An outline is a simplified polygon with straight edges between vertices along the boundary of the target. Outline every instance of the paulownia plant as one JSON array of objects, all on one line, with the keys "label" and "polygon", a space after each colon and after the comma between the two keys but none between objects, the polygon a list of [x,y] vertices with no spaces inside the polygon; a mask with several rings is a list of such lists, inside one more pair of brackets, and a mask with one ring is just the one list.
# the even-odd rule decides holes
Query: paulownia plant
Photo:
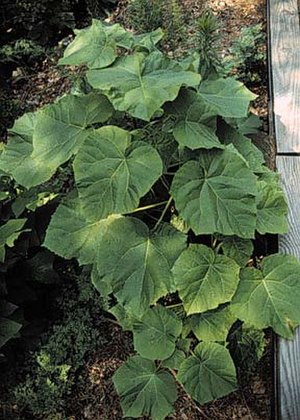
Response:
[{"label": "paulownia plant", "polygon": [[244,322],[247,328],[262,329],[269,327],[285,338],[292,338],[294,328],[300,324],[300,265],[295,257],[277,254],[266,257],[262,262],[253,256],[253,241],[257,233],[285,233],[287,229],[287,205],[276,175],[265,166],[263,156],[246,135],[253,130],[253,122],[248,113],[249,103],[256,97],[244,85],[232,78],[201,78],[198,73],[199,59],[195,53],[181,61],[170,60],[155,47],[162,36],[161,30],[136,36],[117,25],[108,26],[94,19],[91,27],[76,32],[75,40],[67,47],[61,65],[85,65],[90,93],[65,96],[52,105],[21,117],[10,131],[10,139],[0,157],[0,169],[29,191],[55,177],[57,168],[71,166],[74,180],[72,190],[63,195],[47,230],[44,246],[65,259],[76,258],[80,264],[92,266],[92,281],[102,296],[108,300],[109,309],[124,329],[132,332],[136,354],[117,370],[113,379],[125,417],[149,416],[155,420],[161,420],[171,413],[177,396],[176,381],[180,382],[190,396],[201,404],[226,395],[237,388],[236,370],[227,346],[228,331],[236,321]]}]

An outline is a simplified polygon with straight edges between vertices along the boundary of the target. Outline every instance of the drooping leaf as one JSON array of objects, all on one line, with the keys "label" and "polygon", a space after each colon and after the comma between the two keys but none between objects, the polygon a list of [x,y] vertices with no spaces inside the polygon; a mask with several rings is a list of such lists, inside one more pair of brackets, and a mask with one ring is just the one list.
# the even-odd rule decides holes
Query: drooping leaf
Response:
[{"label": "drooping leaf", "polygon": [[299,304],[300,298],[300,264],[296,258],[289,255],[275,254],[265,258],[262,263],[261,270],[254,268],[246,268],[241,271],[241,279],[231,305],[232,311],[237,317],[258,329],[272,327],[276,333],[286,338],[293,338],[293,329],[300,324],[300,308]]},{"label": "drooping leaf", "polygon": [[64,52],[64,56],[59,60],[59,64],[66,65],[73,65],[86,64],[90,69],[106,67],[112,64],[115,60],[117,56],[117,47],[121,46],[129,49],[133,41],[133,36],[118,24],[111,25],[107,25],[93,18],[92,23],[89,27],[79,30],[75,30],[76,37],[68,46]]},{"label": "drooping leaf", "polygon": [[219,124],[217,134],[224,144],[228,145],[232,144],[242,156],[243,156],[251,170],[256,173],[261,173],[267,170],[264,164],[265,162],[263,154],[252,142],[251,139],[245,136],[229,125],[223,122]]},{"label": "drooping leaf", "polygon": [[74,162],[74,173],[79,195],[82,201],[83,210],[91,220],[104,218],[113,213],[127,213],[137,208],[140,198],[148,192],[153,184],[162,175],[162,161],[156,150],[145,142],[132,142],[129,132],[114,126],[105,126],[91,133],[77,155]]},{"label": "drooping leaf", "polygon": [[169,104],[166,107],[167,112],[177,117],[173,130],[173,135],[181,147],[185,146],[191,149],[206,148],[204,149],[219,148],[223,148],[223,146],[216,135],[216,118],[214,110],[207,104],[203,100],[195,91],[185,89],[181,89],[180,94],[173,103]]},{"label": "drooping leaf", "polygon": [[221,307],[214,310],[191,316],[191,328],[198,340],[205,341],[216,341],[225,342],[230,328],[236,319],[236,315],[235,317],[230,310],[230,306]]},{"label": "drooping leaf", "polygon": [[22,326],[22,325],[12,320],[8,319],[9,318],[0,317],[0,348],[8,341],[12,338],[18,333]]},{"label": "drooping leaf", "polygon": [[100,293],[107,291],[115,293],[119,302],[135,315],[140,315],[144,312],[161,297],[174,290],[174,282],[171,270],[176,260],[186,245],[186,236],[167,225],[162,225],[161,229],[151,233],[147,226],[140,220],[130,217],[117,219],[103,235],[101,242],[97,248],[96,262],[93,272],[93,281]]},{"label": "drooping leaf", "polygon": [[236,374],[233,362],[227,349],[221,345],[216,343],[208,343],[204,342],[197,345],[194,351],[194,355],[189,357],[181,364],[177,378],[183,385],[189,395],[201,404],[203,404],[226,395],[237,389]]},{"label": "drooping leaf", "polygon": [[224,254],[234,260],[242,267],[244,267],[250,259],[254,249],[253,242],[249,239],[243,239],[236,236],[226,237],[222,238],[222,247]]},{"label": "drooping leaf", "polygon": [[158,305],[153,308],[148,309],[144,314],[139,322],[134,323],[133,327],[134,345],[136,351],[143,357],[147,359],[157,360],[163,360],[169,358],[175,350],[175,343],[182,330],[182,323],[173,312],[160,305]]},{"label": "drooping leaf", "polygon": [[15,241],[20,235],[23,231],[24,230],[22,230],[26,222],[26,219],[12,219],[10,220],[0,227],[0,262],[4,262],[5,258],[5,246],[11,247],[13,246]]},{"label": "drooping leaf", "polygon": [[67,161],[71,156],[77,152],[89,133],[87,129],[91,124],[104,122],[112,115],[113,109],[106,97],[97,93],[93,93],[83,96],[77,96],[69,95],[64,97],[56,103],[48,106],[34,114],[26,114],[17,121],[11,131],[11,138],[0,157],[0,168],[9,174],[21,185],[30,188],[48,180],[55,172],[58,166]]},{"label": "drooping leaf", "polygon": [[206,234],[221,233],[225,235],[237,235],[243,238],[253,238],[256,225],[256,207],[255,196],[257,195],[256,178],[247,166],[244,160],[230,150],[226,149],[222,151],[216,150],[201,151],[198,161],[192,160],[184,164],[177,172],[173,180],[171,191],[179,214],[197,234]]},{"label": "drooping leaf", "polygon": [[124,416],[136,418],[144,416],[149,416],[154,420],[162,420],[173,411],[173,404],[177,397],[176,383],[172,375],[164,370],[156,368],[155,363],[139,356],[135,356],[128,359],[126,363],[119,368],[113,377],[113,381],[120,398]]},{"label": "drooping leaf", "polygon": [[247,117],[250,102],[256,98],[256,95],[251,92],[240,82],[233,78],[225,78],[227,79],[210,80],[206,80],[202,82],[199,89],[199,93],[204,100],[206,102],[215,109],[216,115],[232,118],[240,118]]},{"label": "drooping leaf", "polygon": [[187,315],[204,312],[216,308],[221,304],[230,301],[236,290],[239,279],[239,267],[234,261],[227,257],[222,255],[216,255],[214,251],[206,246],[193,244],[187,250],[183,251],[173,267],[173,271],[177,290],[182,301]]},{"label": "drooping leaf", "polygon": [[98,243],[101,243],[102,237],[111,224],[118,216],[110,216],[106,219],[95,221],[90,221],[87,217],[83,210],[81,201],[77,198],[67,198],[57,209],[52,218],[48,228],[45,240],[43,245],[56,254],[67,259],[73,258],[77,258],[80,264],[91,264],[95,261]]},{"label": "drooping leaf", "polygon": [[285,195],[279,183],[279,175],[273,172],[269,171],[264,174],[262,174],[258,180],[257,214],[257,229],[259,233],[264,234],[268,233],[281,234],[288,232],[288,223],[287,219],[288,207],[285,197]]},{"label": "drooping leaf", "polygon": [[157,43],[162,39],[164,34],[161,28],[157,28],[157,29],[151,32],[138,35],[134,36],[134,48],[137,50],[141,50],[145,49],[149,52],[155,51]]},{"label": "drooping leaf", "polygon": [[194,86],[200,82],[200,76],[195,73],[182,70],[179,64],[165,57],[159,52],[153,52],[148,56],[138,53],[117,59],[113,65],[105,69],[88,71],[87,76],[89,82],[95,89],[100,89],[106,94],[113,104],[115,108],[120,111],[126,111],[134,117],[149,121],[154,114],[165,102],[174,100],[178,94],[181,85]]}]

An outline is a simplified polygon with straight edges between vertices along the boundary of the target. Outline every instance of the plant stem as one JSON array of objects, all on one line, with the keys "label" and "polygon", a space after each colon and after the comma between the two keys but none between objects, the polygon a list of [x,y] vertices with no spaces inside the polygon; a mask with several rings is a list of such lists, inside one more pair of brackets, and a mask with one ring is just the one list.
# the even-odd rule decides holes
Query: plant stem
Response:
[{"label": "plant stem", "polygon": [[164,205],[164,204],[168,203],[168,201],[165,201],[161,202],[152,204],[142,207],[140,207],[134,210],[129,213],[126,214],[129,214],[134,213],[147,210]]},{"label": "plant stem", "polygon": [[221,247],[222,247],[223,243],[224,242],[220,242],[216,247],[215,249],[215,253],[218,254]]},{"label": "plant stem", "polygon": [[165,307],[169,309],[170,308],[175,308],[176,307],[183,306],[183,303],[176,303],[178,304],[173,304]]},{"label": "plant stem", "polygon": [[171,204],[172,200],[172,197],[170,197],[168,201],[167,200],[166,205],[160,217],[154,227],[154,231],[157,228],[162,221],[168,209]]}]

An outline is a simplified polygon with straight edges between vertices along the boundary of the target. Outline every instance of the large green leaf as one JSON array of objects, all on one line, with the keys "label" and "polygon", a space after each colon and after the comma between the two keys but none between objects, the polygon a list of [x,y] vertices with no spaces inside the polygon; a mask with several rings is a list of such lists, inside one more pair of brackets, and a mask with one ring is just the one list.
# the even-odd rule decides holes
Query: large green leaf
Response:
[{"label": "large green leaf", "polygon": [[147,310],[142,317],[140,322],[133,323],[134,346],[136,351],[144,358],[155,360],[163,360],[169,358],[175,350],[175,343],[182,330],[182,323],[173,312],[160,305],[159,305]]},{"label": "large green leaf", "polygon": [[203,404],[226,395],[237,389],[236,374],[233,362],[227,349],[221,345],[216,343],[208,343],[204,342],[197,345],[194,351],[194,355],[185,360],[181,365],[178,374],[177,379],[182,383],[189,395],[201,404]]},{"label": "large green leaf", "polygon": [[117,56],[117,47],[121,46],[129,49],[133,41],[133,36],[118,24],[111,25],[107,25],[98,20],[92,19],[92,26],[79,30],[75,30],[76,37],[68,46],[64,52],[64,57],[59,60],[59,64],[66,65],[70,65],[87,64],[90,69],[106,67],[113,63]]},{"label": "large green leaf", "polygon": [[139,356],[135,356],[128,359],[126,363],[119,368],[113,377],[113,381],[120,398],[123,411],[125,417],[129,417],[138,418],[144,416],[149,416],[154,420],[162,420],[173,411],[173,404],[177,397],[176,383],[172,375],[164,370],[157,368],[154,362],[143,358]]},{"label": "large green leaf", "polygon": [[215,133],[216,131],[216,118],[214,110],[204,102],[200,95],[199,95],[194,91],[186,89],[182,89],[179,95],[173,103],[169,104],[166,107],[167,112],[177,117],[173,130],[173,134],[180,146],[185,146],[194,149],[202,148],[209,149],[216,147],[217,148],[223,148],[223,147]]},{"label": "large green leaf", "polygon": [[199,89],[199,93],[205,102],[215,109],[216,115],[232,118],[240,118],[247,117],[248,113],[249,103],[256,98],[256,95],[251,92],[240,82],[233,78],[225,78],[227,79],[210,80],[206,80],[202,82]]},{"label": "large green leaf", "polygon": [[257,230],[262,234],[270,233],[279,234],[288,233],[288,224],[287,219],[288,207],[284,193],[279,183],[279,175],[270,171],[261,175],[258,181],[258,191],[259,193],[257,199]]},{"label": "large green leaf", "polygon": [[204,312],[208,310],[216,308],[222,303],[230,301],[236,290],[239,279],[239,267],[234,261],[227,257],[222,255],[218,255],[211,249],[204,245],[194,245],[189,246],[187,250],[183,251],[173,267],[173,271],[177,290],[182,301],[187,315]]},{"label": "large green leaf", "polygon": [[216,341],[225,342],[230,328],[234,322],[237,318],[232,313],[230,310],[230,305],[225,307],[221,307],[211,311],[206,312],[201,314],[193,315],[191,318],[191,328],[198,340],[205,341]]},{"label": "large green leaf", "polygon": [[23,230],[22,229],[25,223],[26,223],[26,219],[12,219],[0,227],[0,262],[4,262],[5,258],[5,245],[12,247],[14,244],[15,240],[19,237]]},{"label": "large green leaf", "polygon": [[236,236],[226,237],[222,238],[222,248],[225,255],[231,258],[237,262],[241,267],[244,267],[250,259],[252,255],[254,248],[252,240],[248,239],[243,239]]},{"label": "large green leaf", "polygon": [[192,160],[184,164],[177,172],[173,180],[171,191],[179,214],[188,224],[196,234],[206,234],[221,233],[225,235],[236,235],[246,239],[254,237],[256,222],[256,207],[255,196],[257,195],[256,178],[243,159],[229,149],[222,150],[201,151],[198,161]]},{"label": "large green leaf", "polygon": [[120,128],[112,126],[105,126],[91,133],[77,155],[74,162],[74,170],[75,178],[84,211],[90,219],[98,220],[112,213],[127,213],[133,210],[138,206],[140,198],[148,192],[153,184],[162,175],[162,161],[156,150],[145,142],[131,142],[131,135],[126,131]]},{"label": "large green leaf", "polygon": [[168,225],[162,225],[161,229],[155,232],[150,232],[147,226],[140,220],[130,217],[116,219],[103,236],[101,242],[97,247],[96,263],[93,272],[93,280],[100,293],[115,292],[119,302],[135,315],[141,316],[145,311],[161,297],[174,290],[174,282],[171,270],[176,260],[186,245],[186,236]]},{"label": "large green leaf", "polygon": [[122,111],[127,111],[130,115],[144,120],[149,121],[154,114],[165,102],[174,100],[178,94],[179,90],[182,85],[194,86],[198,84],[200,80],[200,76],[195,73],[182,70],[179,64],[165,57],[159,52],[152,52],[149,56],[139,53],[117,59],[113,65],[106,69],[92,70],[88,71],[87,76],[89,82],[94,88],[101,89],[113,103],[115,109]]},{"label": "large green leaf", "polygon": [[89,133],[88,127],[95,123],[103,123],[112,115],[113,109],[106,97],[97,93],[91,93],[84,96],[77,96],[69,95],[64,97],[56,103],[48,106],[34,114],[26,114],[17,121],[11,131],[11,139],[1,155],[0,160],[0,168],[12,176],[21,185],[30,188],[48,180],[55,172],[58,166],[67,161],[71,156],[77,152]]},{"label": "large green leaf", "polygon": [[241,279],[236,293],[233,299],[231,307],[234,314],[242,320],[259,329],[270,327],[274,329],[276,333],[286,338],[293,338],[293,329],[300,324],[300,264],[296,258],[288,255],[274,254],[264,259],[260,270],[253,268],[246,268],[241,271]]},{"label": "large green leaf", "polygon": [[43,245],[58,255],[67,259],[73,258],[77,258],[81,264],[91,264],[95,261],[98,244],[102,243],[102,237],[111,224],[119,216],[110,216],[106,219],[95,221],[89,220],[83,210],[81,201],[77,198],[68,198],[59,206],[53,216],[49,225],[44,243]]}]

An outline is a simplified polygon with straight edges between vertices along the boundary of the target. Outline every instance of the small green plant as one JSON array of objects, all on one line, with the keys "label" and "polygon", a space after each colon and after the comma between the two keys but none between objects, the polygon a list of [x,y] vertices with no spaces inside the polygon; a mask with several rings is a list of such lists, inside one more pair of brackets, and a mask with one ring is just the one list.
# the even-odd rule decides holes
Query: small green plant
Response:
[{"label": "small green plant", "polygon": [[162,28],[164,35],[164,44],[168,50],[178,55],[182,54],[182,50],[177,53],[177,50],[185,44],[185,37],[187,37],[187,26],[185,23],[184,16],[179,0],[169,0],[165,1],[159,0],[133,0],[129,2],[126,14],[129,26],[138,33],[155,31],[158,28]]},{"label": "small green plant", "polygon": [[74,293],[74,284],[63,288],[61,296],[57,300],[57,311],[62,314],[56,324],[42,339],[43,344],[39,350],[35,352],[27,363],[28,374],[25,381],[17,386],[14,391],[16,404],[21,412],[25,409],[36,417],[45,416],[49,418],[67,418],[66,412],[68,398],[77,380],[78,371],[82,368],[87,353],[94,352],[102,342],[101,331],[94,328],[96,321],[100,317],[101,307],[98,294],[91,284],[88,273],[83,273],[77,278]]},{"label": "small green plant", "polygon": [[198,18],[196,28],[196,38],[197,50],[199,53],[199,72],[204,80],[209,77],[216,77],[220,71],[221,66],[220,61],[218,50],[218,45],[220,37],[219,31],[220,27],[217,19],[210,10],[206,11]]},{"label": "small green plant", "polygon": [[265,51],[266,36],[261,24],[257,24],[246,28],[243,28],[239,37],[234,42],[230,50],[230,55],[225,58],[225,68],[228,74],[234,74],[238,79],[247,84],[255,84],[266,80],[266,49]]},{"label": "small green plant", "polygon": [[135,31],[140,32],[149,32],[153,31],[158,28],[163,26],[164,18],[164,3],[160,0],[131,0],[128,5],[127,9],[128,23]]},{"label": "small green plant", "polygon": [[13,63],[19,66],[29,66],[33,64],[37,61],[45,57],[45,49],[33,41],[26,39],[18,39],[15,43],[11,44],[7,44],[0,48],[0,61],[5,64]]},{"label": "small green plant", "polygon": [[257,234],[287,232],[287,206],[278,176],[265,166],[263,155],[245,134],[253,129],[248,117],[249,103],[257,97],[235,78],[200,77],[199,58],[194,55],[179,62],[158,51],[157,44],[161,38],[161,30],[136,36],[119,25],[107,25],[95,20],[90,27],[77,31],[75,39],[66,49],[60,65],[87,65],[86,77],[91,89],[87,94],[68,95],[35,113],[27,113],[17,120],[10,132],[10,139],[0,156],[0,169],[29,191],[56,176],[58,169],[68,164],[72,171],[68,194],[61,194],[59,204],[47,229],[44,247],[66,259],[76,258],[80,265],[91,266],[91,281],[107,303],[107,310],[113,314],[124,329],[131,331],[136,355],[132,356],[116,372],[113,379],[125,416],[137,418],[147,415],[156,420],[162,420],[172,411],[177,395],[176,379],[196,402],[202,404],[231,393],[238,387],[235,365],[228,348],[228,333],[237,320],[258,330],[270,327],[284,338],[292,338],[294,328],[300,324],[300,264],[296,258],[288,255],[275,254],[261,259],[255,255],[253,243]]}]

